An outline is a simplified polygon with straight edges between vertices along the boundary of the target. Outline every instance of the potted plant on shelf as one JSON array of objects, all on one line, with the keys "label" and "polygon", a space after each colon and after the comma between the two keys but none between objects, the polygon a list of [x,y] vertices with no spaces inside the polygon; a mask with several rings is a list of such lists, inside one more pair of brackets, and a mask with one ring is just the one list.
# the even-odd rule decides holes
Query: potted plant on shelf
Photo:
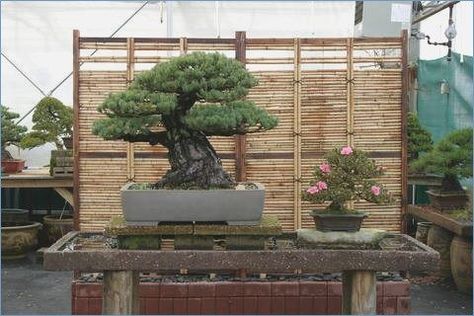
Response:
[{"label": "potted plant on shelf", "polygon": [[7,151],[6,147],[12,145],[18,145],[27,130],[25,126],[17,125],[13,120],[18,118],[19,114],[12,112],[6,107],[2,105],[1,109],[1,160],[2,172],[9,173],[14,173],[21,172],[24,168],[25,164],[25,160],[15,159],[13,158],[9,151]]},{"label": "potted plant on shelf", "polygon": [[72,171],[73,162],[72,143],[73,110],[54,97],[44,97],[37,105],[33,114],[32,120],[33,124],[32,131],[26,134],[19,145],[23,148],[29,148],[29,149],[49,143],[54,143],[56,146],[56,150],[51,151],[50,168],[50,174],[55,175],[54,171],[57,166],[61,170],[57,173],[69,175],[65,170]]},{"label": "potted plant on shelf", "polygon": [[383,175],[383,168],[377,166],[373,160],[369,159],[363,151],[354,149],[349,146],[340,148],[336,148],[328,152],[324,157],[325,161],[320,165],[315,168],[310,187],[303,192],[303,200],[319,204],[326,202],[330,202],[328,206],[323,210],[314,210],[310,214],[314,219],[316,225],[316,229],[322,231],[348,231],[353,232],[359,230],[363,219],[367,217],[366,213],[354,210],[348,207],[348,202],[355,200],[364,200],[378,204],[390,202],[392,199],[388,191],[381,185],[376,183],[374,178]]},{"label": "potted plant on shelf", "polygon": [[450,133],[437,143],[431,151],[419,158],[410,165],[411,170],[417,172],[429,172],[443,175],[441,187],[427,191],[432,206],[440,210],[445,210],[460,209],[465,208],[468,198],[458,179],[472,177],[472,166],[473,160],[472,156],[473,144],[473,132],[471,128],[467,128],[454,131]]},{"label": "potted plant on shelf", "polygon": [[147,142],[152,145],[160,144],[168,149],[168,157],[171,168],[160,180],[152,184],[126,184],[122,189],[122,204],[124,216],[128,223],[146,225],[155,224],[162,221],[226,221],[230,224],[247,224],[259,222],[264,202],[264,187],[259,183],[237,185],[230,175],[224,170],[218,155],[206,136],[228,136],[259,132],[274,128],[277,124],[277,119],[251,101],[244,99],[250,89],[256,85],[257,81],[240,62],[218,53],[208,54],[197,52],[191,54],[174,58],[140,74],[126,91],[110,95],[97,110],[108,117],[94,122],[93,133],[107,140],[124,140],[130,142]]}]

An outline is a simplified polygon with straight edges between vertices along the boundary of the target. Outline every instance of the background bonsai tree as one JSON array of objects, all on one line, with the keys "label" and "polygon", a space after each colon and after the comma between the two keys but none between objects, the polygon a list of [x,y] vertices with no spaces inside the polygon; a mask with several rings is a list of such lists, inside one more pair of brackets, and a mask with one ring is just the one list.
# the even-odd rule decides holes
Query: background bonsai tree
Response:
[{"label": "background bonsai tree", "polygon": [[431,137],[431,133],[422,127],[415,113],[410,112],[408,113],[407,122],[408,148],[408,158],[409,162],[410,162],[419,157],[420,153],[427,152],[432,149],[433,142]]},{"label": "background bonsai tree", "polygon": [[110,95],[97,110],[108,117],[94,122],[93,133],[107,140],[124,140],[130,142],[147,142],[152,145],[161,144],[169,150],[168,156],[171,168],[160,181],[155,184],[155,188],[208,188],[212,187],[227,188],[233,186],[234,182],[227,172],[223,170],[219,157],[206,136],[227,136],[258,132],[271,129],[277,125],[277,119],[269,114],[262,108],[257,107],[254,102],[244,99],[250,89],[258,83],[241,63],[217,53],[208,54],[198,52],[175,58],[165,63],[158,64],[154,68],[139,75],[126,91]]},{"label": "background bonsai tree", "polygon": [[27,130],[27,128],[23,126],[15,124],[14,119],[20,118],[18,113],[10,112],[8,108],[2,105],[1,108],[1,160],[10,160],[14,158],[11,155],[6,149],[7,146],[12,145],[18,145]]},{"label": "background bonsai tree", "polygon": [[349,213],[354,211],[347,208],[346,203],[351,200],[364,200],[379,204],[391,201],[391,196],[383,186],[377,183],[373,178],[383,175],[383,168],[376,166],[375,162],[367,157],[367,155],[362,151],[347,146],[340,148],[336,148],[332,150],[325,155],[325,162],[315,168],[310,186],[303,194],[303,200],[309,201],[315,203],[331,202],[325,210],[332,213]]},{"label": "background bonsai tree", "polygon": [[32,119],[33,124],[32,131],[27,134],[22,140],[20,144],[22,148],[33,148],[48,143],[55,143],[57,150],[64,149],[64,145],[62,138],[72,137],[73,115],[73,110],[65,105],[59,100],[53,97],[44,97],[37,105],[33,114]]},{"label": "background bonsai tree", "polygon": [[472,177],[473,152],[473,130],[469,128],[454,131],[448,134],[434,146],[433,150],[422,156],[411,164],[411,170],[417,172],[428,172],[444,175],[440,192],[448,192],[463,191],[458,178],[463,178]]}]

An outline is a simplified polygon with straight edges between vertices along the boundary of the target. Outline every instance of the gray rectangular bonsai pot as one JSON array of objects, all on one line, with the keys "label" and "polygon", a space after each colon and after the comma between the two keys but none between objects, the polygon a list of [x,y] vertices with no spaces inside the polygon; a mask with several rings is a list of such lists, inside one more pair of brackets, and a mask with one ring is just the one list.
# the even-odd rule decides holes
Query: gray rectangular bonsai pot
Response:
[{"label": "gray rectangular bonsai pot", "polygon": [[258,187],[254,189],[237,190],[233,189],[191,190],[132,190],[128,188],[135,183],[128,183],[122,187],[121,192],[123,214],[126,221],[129,225],[143,225],[147,226],[156,225],[160,222],[226,222],[230,225],[254,225],[260,221],[264,207],[265,187],[259,183],[253,183]]}]

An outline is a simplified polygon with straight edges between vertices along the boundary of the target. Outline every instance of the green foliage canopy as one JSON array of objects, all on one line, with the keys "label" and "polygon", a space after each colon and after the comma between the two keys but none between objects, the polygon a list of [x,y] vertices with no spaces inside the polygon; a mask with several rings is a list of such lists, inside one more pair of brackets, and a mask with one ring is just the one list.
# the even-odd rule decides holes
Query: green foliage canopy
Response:
[{"label": "green foliage canopy", "polygon": [[421,153],[431,151],[433,143],[430,132],[423,128],[418,119],[416,113],[408,112],[407,123],[408,147],[408,157],[410,161],[417,158]]},{"label": "green foliage canopy", "polygon": [[257,80],[249,73],[241,63],[218,53],[206,54],[199,51],[191,54],[174,58],[140,74],[126,91],[110,95],[97,110],[108,117],[94,122],[93,133],[109,140],[122,139],[128,141],[149,141],[158,135],[156,129],[164,126],[168,132],[164,137],[154,138],[163,145],[173,143],[176,132],[182,135],[194,131],[210,136],[215,135],[226,136],[250,133],[271,129],[277,125],[277,119],[269,114],[263,109],[256,106],[254,102],[243,99],[250,89],[257,84]]},{"label": "green foliage canopy", "polygon": [[32,131],[27,134],[22,140],[20,144],[22,148],[32,148],[51,142],[55,143],[58,149],[64,148],[60,137],[72,137],[73,115],[73,110],[65,105],[59,100],[53,97],[44,97],[37,105],[33,114],[32,120],[33,124]]},{"label": "green foliage canopy", "polygon": [[14,120],[19,118],[19,114],[10,111],[9,108],[2,105],[1,108],[1,147],[3,151],[6,146],[13,145],[18,145],[27,130],[25,126],[15,124]]}]

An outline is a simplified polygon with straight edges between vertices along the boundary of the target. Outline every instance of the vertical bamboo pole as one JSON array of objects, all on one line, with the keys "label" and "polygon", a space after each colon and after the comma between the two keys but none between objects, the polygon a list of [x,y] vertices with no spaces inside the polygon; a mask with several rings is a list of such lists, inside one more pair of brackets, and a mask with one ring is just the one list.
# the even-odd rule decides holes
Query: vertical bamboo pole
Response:
[{"label": "vertical bamboo pole", "polygon": [[180,56],[186,55],[188,48],[187,38],[185,37],[181,37],[180,40]]},{"label": "vertical bamboo pole", "polygon": [[408,175],[408,165],[407,148],[408,144],[407,135],[407,121],[408,101],[409,103],[408,95],[409,91],[408,90],[409,81],[408,74],[408,53],[407,48],[408,38],[408,34],[407,30],[403,30],[401,36],[401,65],[402,69],[401,108],[401,176],[401,232],[404,233],[407,231],[407,223],[405,218],[408,201],[407,202],[408,183],[407,179]]},{"label": "vertical bamboo pole", "polygon": [[[134,38],[127,38],[127,86],[130,86],[134,78]],[[134,166],[134,144],[129,142],[127,145],[127,175],[128,181],[133,181],[135,177]]]},{"label": "vertical bamboo pole", "polygon": [[80,126],[79,121],[80,115],[79,92],[79,74],[80,66],[79,62],[80,54],[80,34],[79,30],[74,30],[73,33],[73,100],[74,122],[73,131],[74,129],[73,138],[73,145],[74,167],[73,179],[74,187],[73,195],[74,201],[74,229],[78,231],[80,228],[80,180],[79,176],[80,164]]},{"label": "vertical bamboo pole", "polygon": [[[353,38],[347,38],[346,42],[347,70],[346,84],[346,88],[347,116],[346,129],[347,145],[353,147],[354,145],[354,117],[353,119],[354,111],[354,95],[353,86],[354,82],[353,67]],[[348,206],[351,210],[354,206],[354,201],[347,201]]]},{"label": "vertical bamboo pole", "polygon": [[293,122],[294,146],[294,222],[295,229],[301,229],[301,177],[301,43],[299,38],[294,38],[294,81],[293,104],[294,113]]},{"label": "vertical bamboo pole", "polygon": [[[238,181],[247,181],[246,170],[246,135],[236,135],[235,138],[235,157],[236,179]],[[246,63],[246,32],[242,31],[237,31],[235,34],[235,55],[237,60],[244,64]]]}]

